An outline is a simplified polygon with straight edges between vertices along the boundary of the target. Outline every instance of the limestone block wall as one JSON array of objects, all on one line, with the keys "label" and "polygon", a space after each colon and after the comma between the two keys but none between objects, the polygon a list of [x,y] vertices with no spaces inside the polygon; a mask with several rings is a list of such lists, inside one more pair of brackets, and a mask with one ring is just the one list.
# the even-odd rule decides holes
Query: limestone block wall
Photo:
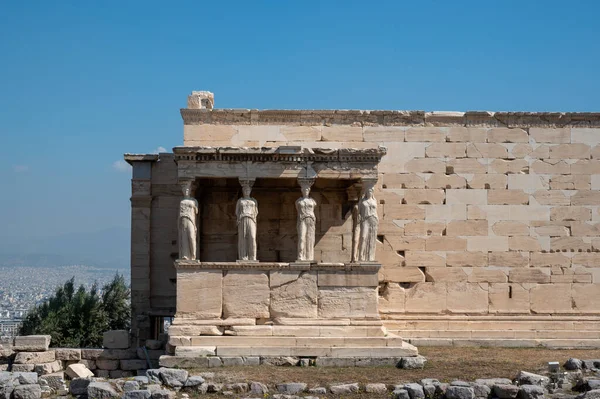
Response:
[{"label": "limestone block wall", "polygon": [[[485,317],[500,316],[597,316],[600,312],[600,123],[596,114],[423,113],[340,111],[274,111],[184,110],[184,145],[189,146],[270,146],[294,145],[331,148],[365,148],[386,146],[388,150],[379,167],[379,181],[375,196],[379,202],[380,224],[377,258],[383,265],[379,277],[379,310],[383,318],[400,320],[420,315]],[[591,318],[589,329],[600,330],[598,319]]]}]

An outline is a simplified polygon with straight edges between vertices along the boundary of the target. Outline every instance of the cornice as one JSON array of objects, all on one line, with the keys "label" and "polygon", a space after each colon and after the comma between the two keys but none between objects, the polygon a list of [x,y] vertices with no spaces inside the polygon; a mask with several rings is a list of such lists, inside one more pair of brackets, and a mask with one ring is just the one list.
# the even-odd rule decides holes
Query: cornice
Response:
[{"label": "cornice", "polygon": [[522,128],[535,127],[600,127],[600,112],[501,112],[479,111],[453,112],[435,111],[431,112],[419,111],[367,110],[261,110],[239,109],[185,109],[180,110],[185,125],[209,124],[254,125],[325,125],[386,126],[441,126],[488,127],[518,127]]}]

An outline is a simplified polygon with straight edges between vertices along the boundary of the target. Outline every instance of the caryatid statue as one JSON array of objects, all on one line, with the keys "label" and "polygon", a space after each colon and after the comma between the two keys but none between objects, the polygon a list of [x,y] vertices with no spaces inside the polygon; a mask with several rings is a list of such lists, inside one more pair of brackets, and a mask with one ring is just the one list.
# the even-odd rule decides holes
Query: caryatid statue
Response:
[{"label": "caryatid statue", "polygon": [[363,182],[365,185],[363,189],[363,195],[360,199],[358,205],[358,223],[360,231],[358,249],[358,262],[374,262],[377,238],[378,223],[377,204],[374,194],[375,179],[364,179]]},{"label": "caryatid statue", "polygon": [[314,261],[315,230],[316,220],[315,214],[316,201],[309,196],[312,184],[314,183],[314,179],[297,179],[301,187],[302,197],[296,200],[295,204],[298,216],[297,217],[298,249],[298,253],[297,257],[298,261]]},{"label": "caryatid statue", "polygon": [[187,181],[182,184],[184,197],[180,203],[180,208],[178,220],[179,241],[179,258],[186,260],[196,260],[197,254],[197,227],[198,203],[196,199],[190,196],[191,190],[191,181]]},{"label": "caryatid statue", "polygon": [[245,260],[256,261],[256,254],[257,250],[256,241],[256,227],[258,211],[258,204],[256,200],[250,196],[254,181],[249,179],[239,179],[242,186],[243,197],[238,200],[236,206],[236,211],[238,231],[238,260]]}]

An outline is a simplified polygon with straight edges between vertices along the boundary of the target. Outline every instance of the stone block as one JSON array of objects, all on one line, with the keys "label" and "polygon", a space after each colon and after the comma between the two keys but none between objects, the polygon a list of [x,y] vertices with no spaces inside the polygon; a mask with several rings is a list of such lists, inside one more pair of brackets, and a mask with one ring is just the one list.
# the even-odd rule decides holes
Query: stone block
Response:
[{"label": "stone block", "polygon": [[596,222],[570,222],[570,232],[572,236],[600,236],[600,225]]},{"label": "stone block", "polygon": [[[317,316],[317,300],[318,296],[317,279],[317,274],[314,272],[276,272],[279,273],[288,273],[287,278],[295,277],[295,279],[277,284],[273,280],[273,272],[271,272],[271,290],[270,311],[271,317],[304,317],[313,318]],[[373,274],[374,281],[377,281],[377,275]]]},{"label": "stone block", "polygon": [[508,189],[529,190],[535,190],[548,189],[549,185],[548,178],[541,176],[533,174],[511,174],[507,176],[507,185]]},{"label": "stone block", "polygon": [[484,267],[488,265],[488,257],[487,253],[481,252],[463,252],[447,252],[446,257],[446,263],[448,267]]},{"label": "stone block", "polygon": [[473,174],[471,178],[467,178],[467,188],[472,189],[506,189],[507,187],[508,177],[513,175],[508,176],[504,174]]},{"label": "stone block", "polygon": [[404,142],[405,137],[405,133],[406,127],[402,126],[363,126],[363,140],[366,142],[385,142],[389,141],[394,142]]},{"label": "stone block", "polygon": [[[596,252],[590,253],[580,253],[574,254],[572,258],[572,262],[573,266],[596,267],[600,268],[600,253]],[[553,255],[564,256],[565,255],[555,254]],[[569,259],[565,257],[567,260]],[[568,263],[567,266],[568,268]]]},{"label": "stone block", "polygon": [[49,347],[51,339],[51,335],[30,335],[28,336],[18,336],[14,338],[14,343],[13,350],[19,352],[27,351],[32,352],[36,352],[47,351]]},{"label": "stone block", "polygon": [[404,225],[404,236],[441,236],[443,232],[446,228],[446,222],[429,222],[420,220],[416,220],[418,221],[411,222]]},{"label": "stone block", "polygon": [[571,165],[571,173],[574,175],[587,175],[600,174],[600,160],[594,159],[592,160],[579,160],[572,164]]},{"label": "stone block", "polygon": [[380,275],[380,281],[387,282],[407,283],[416,282],[425,282],[425,276],[423,272],[417,266],[413,267],[404,266],[392,267],[388,267],[384,266],[381,270]]},{"label": "stone block", "polygon": [[493,128],[488,131],[487,138],[488,143],[529,143],[529,138],[527,133],[525,130],[517,128]]},{"label": "stone block", "polygon": [[503,236],[530,236],[530,231],[529,226],[526,222],[506,221],[495,222],[492,226],[492,230],[496,235]]},{"label": "stone block", "polygon": [[546,283],[550,283],[550,269],[532,268],[516,268],[510,270],[509,275],[509,283],[538,283],[542,284]]},{"label": "stone block", "polygon": [[510,219],[510,206],[504,205],[467,205],[467,219],[486,219],[489,221],[502,220],[506,220]]},{"label": "stone block", "polygon": [[426,147],[426,157],[431,158],[464,158],[466,155],[466,151],[467,145],[464,143],[447,143],[435,143],[431,144]]},{"label": "stone block", "polygon": [[16,364],[16,363],[12,365],[11,371],[14,372],[33,372],[35,367],[35,365],[33,364]]},{"label": "stone block", "polygon": [[418,283],[406,290],[405,309],[406,313],[443,313],[446,309],[446,300],[447,292],[446,283],[440,282],[424,282],[422,283]]},{"label": "stone block", "polygon": [[487,204],[494,205],[525,205],[529,204],[529,194],[527,194],[521,190],[510,189],[502,190],[495,190],[487,190]]},{"label": "stone block", "polygon": [[222,289],[223,283],[223,272],[220,270],[203,270],[201,271],[181,269],[177,271],[177,312],[181,314],[191,314],[199,318],[217,318],[221,317],[222,309],[223,293]]},{"label": "stone block", "polygon": [[570,267],[571,263],[571,259],[559,253],[546,253],[532,252],[530,255],[530,259],[531,267],[552,267],[556,266],[561,267]]},{"label": "stone block", "polygon": [[286,141],[290,142],[297,141],[321,141],[322,126],[291,126],[287,125],[280,127],[280,134],[284,136]]},{"label": "stone block", "polygon": [[418,158],[407,161],[404,166],[405,172],[420,173],[446,173],[446,163],[440,159],[434,158]]},{"label": "stone block", "polygon": [[445,141],[448,128],[442,127],[415,127],[413,128],[408,128],[405,133],[405,140],[408,142],[443,142]]},{"label": "stone block", "polygon": [[529,173],[529,163],[527,160],[519,159],[513,160],[493,159],[490,163],[488,169],[488,173],[503,174],[525,174]]},{"label": "stone block", "polygon": [[340,125],[333,125],[329,126],[323,126],[321,134],[322,136],[322,141],[339,142],[358,142],[363,141],[363,136],[362,127],[358,126]]},{"label": "stone block", "polygon": [[487,284],[483,283],[451,282],[447,282],[447,311],[455,313],[488,313],[488,289]]},{"label": "stone block", "polygon": [[487,236],[488,232],[488,220],[458,220],[456,221],[449,221],[447,225],[446,234],[448,236]]},{"label": "stone block", "polygon": [[464,177],[454,174],[446,175],[448,174],[431,174],[429,178],[425,182],[425,188],[432,189],[466,189],[466,180]]},{"label": "stone block", "polygon": [[430,221],[439,221],[462,220],[467,220],[467,205],[463,204],[457,204],[455,205],[424,205],[420,206],[425,210],[425,220]]},{"label": "stone block", "polygon": [[446,257],[444,252],[422,251],[408,251],[405,258],[406,258],[405,262],[407,267],[446,267]]},{"label": "stone block", "polygon": [[405,191],[403,201],[407,204],[443,204],[445,200],[445,194],[444,190],[430,189],[409,189]]},{"label": "stone block", "polygon": [[[135,349],[103,349],[100,353],[97,359],[114,359],[118,360],[125,359],[136,358],[137,354]],[[82,351],[83,352],[83,348]]]},{"label": "stone block", "polygon": [[500,158],[504,159],[508,158],[508,151],[506,147],[500,144],[490,143],[469,143],[467,146],[467,157],[472,158]]},{"label": "stone block", "polygon": [[572,290],[573,306],[576,311],[587,314],[594,314],[598,312],[598,303],[600,303],[600,284],[572,284]]},{"label": "stone block", "polygon": [[533,139],[538,143],[550,143],[554,144],[565,143],[571,143],[571,129],[567,127],[568,128],[538,128],[530,127],[529,130],[529,136]]},{"label": "stone block", "polygon": [[469,174],[483,174],[487,173],[487,166],[478,159],[472,158],[460,158],[456,159],[448,159],[447,164],[446,173]]},{"label": "stone block", "polygon": [[403,313],[405,309],[405,289],[397,283],[386,283],[383,290],[379,297],[378,306],[379,312],[384,314],[391,313]]},{"label": "stone block", "polygon": [[55,353],[52,349],[52,351],[40,352],[19,352],[15,355],[14,363],[21,364],[34,364],[47,363],[52,362],[56,360]]},{"label": "stone block", "polygon": [[223,278],[223,313],[224,317],[240,317],[269,318],[269,308],[270,299],[269,280],[267,273],[259,271],[239,271],[229,271]]},{"label": "stone block", "polygon": [[108,331],[103,333],[103,347],[109,349],[126,349],[130,347],[129,339],[129,335],[128,331],[124,330],[114,330]]},{"label": "stone block", "polygon": [[[388,148],[388,155],[383,157],[378,167],[379,173],[400,173],[411,172],[411,169],[415,167],[415,164],[408,168],[407,167],[407,163],[416,159],[425,157],[425,143],[421,143],[413,142],[409,143],[405,142],[383,142],[382,144]],[[395,154],[391,157],[389,154]]]},{"label": "stone block", "polygon": [[596,128],[571,128],[571,143],[582,143],[587,144],[593,147],[600,143],[600,129]]},{"label": "stone block", "polygon": [[500,314],[505,313],[509,314],[516,313],[524,313],[526,314],[530,312],[530,306],[529,291],[519,284],[494,283],[489,285],[489,312]]},{"label": "stone block", "polygon": [[586,205],[596,205],[600,204],[600,191],[592,191],[578,190],[571,198],[571,205],[575,206]]},{"label": "stone block", "polygon": [[56,360],[72,361],[76,360],[77,361],[81,359],[81,351],[80,349],[68,348],[56,348],[55,350],[54,348],[55,356]]},{"label": "stone block", "polygon": [[550,220],[555,221],[588,221],[592,220],[592,213],[590,208],[575,206],[565,207],[567,206],[559,206],[555,207],[552,207],[550,211]]},{"label": "stone block", "polygon": [[77,364],[72,364],[68,366],[65,372],[65,374],[71,378],[71,379],[78,378],[87,378],[92,377],[94,376],[93,372],[89,370],[86,366],[86,365],[79,363],[75,363]]},{"label": "stone block", "polygon": [[540,226],[534,228],[536,234],[540,236],[558,237],[571,235],[569,228],[563,225],[546,225],[544,226]]},{"label": "stone block", "polygon": [[452,142],[482,143],[486,143],[487,129],[483,128],[463,127],[449,127],[447,134],[447,141]]},{"label": "stone block", "polygon": [[34,367],[34,371],[39,375],[45,375],[54,373],[58,372],[62,370],[62,363],[59,361],[54,360],[56,361],[46,363],[36,364]]},{"label": "stone block", "polygon": [[426,210],[416,205],[408,205],[396,203],[385,203],[383,206],[384,215],[383,220],[412,220],[425,219]]},{"label": "stone block", "polygon": [[553,314],[556,313],[568,313],[572,312],[572,307],[571,284],[540,284],[531,288],[530,293],[531,307],[531,311],[535,313]]},{"label": "stone block", "polygon": [[464,238],[443,236],[437,237],[433,236],[427,238],[426,243],[425,249],[428,251],[463,251],[467,249],[467,242]]},{"label": "stone block", "polygon": [[484,252],[497,251],[509,251],[508,237],[481,236],[479,237],[467,237],[467,251],[472,252],[480,251]]},{"label": "stone block", "polygon": [[193,336],[202,335],[217,336],[224,335],[222,331],[218,326],[212,325],[172,325],[169,329],[169,333],[173,336]]},{"label": "stone block", "polygon": [[82,348],[81,351],[81,355],[82,359],[89,360],[95,360],[101,356],[101,354],[105,351],[102,349],[90,349]]},{"label": "stone block", "polygon": [[140,370],[144,370],[148,368],[148,365],[146,360],[138,359],[126,359],[118,361],[120,362],[120,369],[126,371]]},{"label": "stone block", "polygon": [[529,252],[489,252],[488,257],[488,262],[489,266],[500,267],[529,267]]},{"label": "stone block", "polygon": [[461,204],[466,204],[487,205],[487,195],[488,190],[482,189],[470,189],[466,190],[462,189],[446,189],[446,204],[450,205]]},{"label": "stone block", "polygon": [[553,159],[547,159],[545,160],[536,160],[532,163],[531,168],[531,172],[537,174],[567,175],[571,173],[570,164],[563,160]]},{"label": "stone block", "polygon": [[546,206],[541,206],[509,205],[509,214],[510,220],[523,221],[541,220],[542,221],[546,220],[550,220],[550,208]]},{"label": "stone block", "polygon": [[97,360],[96,361],[96,365],[97,369],[104,370],[115,370],[119,368],[119,360],[113,359],[99,359]]},{"label": "stone block", "polygon": [[509,251],[541,251],[541,245],[537,238],[533,237],[508,237]]},{"label": "stone block", "polygon": [[340,287],[336,288],[323,288],[319,290],[318,311],[318,316],[322,318],[334,318],[349,317],[353,318],[370,317],[378,317],[377,306],[377,289],[364,287]]},{"label": "stone block", "polygon": [[550,250],[561,251],[565,252],[568,251],[574,252],[581,251],[589,251],[592,247],[592,243],[586,242],[583,238],[575,237],[551,237],[550,240]]},{"label": "stone block", "polygon": [[374,287],[378,286],[377,274],[369,271],[365,272],[357,270],[351,271],[318,271],[318,287]]},{"label": "stone block", "polygon": [[590,175],[558,175],[556,176],[552,176],[550,180],[550,188],[554,190],[590,190]]},{"label": "stone block", "polygon": [[462,268],[456,268],[434,267],[432,268],[426,268],[426,281],[431,282],[463,282],[467,280],[467,276]]},{"label": "stone block", "polygon": [[486,283],[507,283],[508,279],[507,273],[502,270],[497,268],[485,267],[479,268],[473,268],[470,274],[468,275],[467,282],[472,283],[477,283],[481,282]]},{"label": "stone block", "polygon": [[[574,144],[562,144],[550,147],[549,152],[549,159],[589,159],[591,155],[591,149],[589,145],[580,143],[576,143]],[[572,169],[572,173],[574,173],[573,168]]]},{"label": "stone block", "polygon": [[[384,173],[382,179],[382,184],[384,189],[420,189],[425,188],[425,182],[424,178],[414,173]],[[428,187],[431,188],[442,188],[440,187]]]}]

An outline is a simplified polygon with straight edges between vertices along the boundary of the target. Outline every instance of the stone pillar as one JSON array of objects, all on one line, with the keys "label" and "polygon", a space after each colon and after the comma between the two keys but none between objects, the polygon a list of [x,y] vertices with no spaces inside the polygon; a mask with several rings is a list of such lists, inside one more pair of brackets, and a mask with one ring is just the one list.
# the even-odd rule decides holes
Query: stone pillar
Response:
[{"label": "stone pillar", "polygon": [[139,346],[152,336],[149,312],[151,308],[150,299],[150,278],[151,258],[150,254],[151,232],[151,206],[152,202],[151,189],[151,182],[152,166],[151,162],[133,162],[132,194],[130,199],[131,203],[131,304],[132,312],[131,329],[134,341]]},{"label": "stone pillar", "polygon": [[198,203],[193,194],[193,184],[192,180],[180,180],[182,191],[184,196],[180,203],[178,222],[178,227],[179,259],[190,260],[196,260],[198,252],[198,218],[199,208]]},{"label": "stone pillar", "polygon": [[237,202],[236,207],[236,213],[238,229],[238,261],[247,261],[256,262],[257,246],[256,242],[257,234],[256,227],[257,229],[258,204],[256,200],[250,196],[255,179],[241,178],[239,180],[242,187],[243,195]]},{"label": "stone pillar", "polygon": [[315,181],[315,178],[298,178],[298,182],[301,188],[302,196],[294,203],[297,211],[297,223],[298,245],[297,262],[314,262],[315,231],[316,229],[316,217],[315,215],[316,201],[310,197],[310,190]]},{"label": "stone pillar", "polygon": [[377,177],[361,177],[362,189],[361,197],[358,203],[358,221],[359,229],[358,252],[358,261],[371,263],[375,261],[375,255],[377,239],[377,233],[379,221],[377,211],[377,202],[374,196],[374,188],[377,182]]}]

